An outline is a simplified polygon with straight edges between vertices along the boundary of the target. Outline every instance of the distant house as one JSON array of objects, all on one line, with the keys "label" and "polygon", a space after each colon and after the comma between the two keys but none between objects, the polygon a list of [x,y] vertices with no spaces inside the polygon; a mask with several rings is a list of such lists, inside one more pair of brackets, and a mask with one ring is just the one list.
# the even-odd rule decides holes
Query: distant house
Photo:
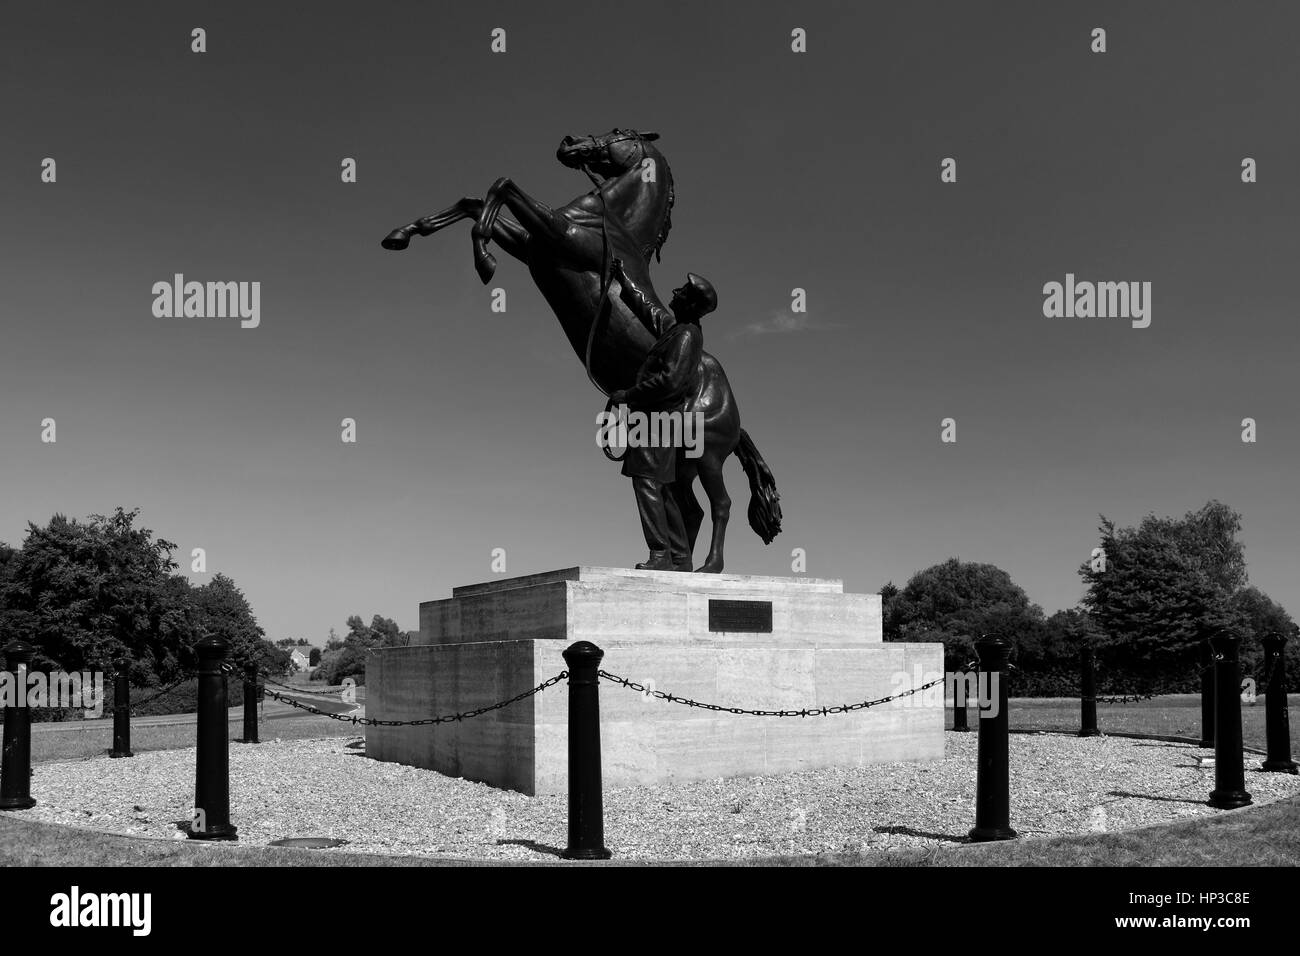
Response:
[{"label": "distant house", "polygon": [[291,661],[294,665],[296,670],[306,672],[309,668],[309,656],[310,648],[306,648],[306,654],[303,648],[297,647],[290,652]]}]

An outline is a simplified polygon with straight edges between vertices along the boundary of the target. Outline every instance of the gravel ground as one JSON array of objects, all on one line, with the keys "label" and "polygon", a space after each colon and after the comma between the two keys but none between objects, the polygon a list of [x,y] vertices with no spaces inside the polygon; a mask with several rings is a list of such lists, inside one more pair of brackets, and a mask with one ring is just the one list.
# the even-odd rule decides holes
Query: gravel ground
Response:
[{"label": "gravel ground", "polygon": [[[946,734],[946,759],[931,763],[899,763],[650,787],[608,789],[605,794],[605,843],[622,859],[738,859],[776,855],[936,846],[963,842],[974,821],[976,734]],[[325,836],[348,840],[346,851],[520,860],[543,859],[566,846],[566,796],[530,797],[402,765],[365,760],[342,739],[277,741],[230,748],[232,816],[242,844],[265,844],[284,837]],[[1208,752],[1189,745],[1109,737],[1083,739],[1062,735],[1012,734],[1012,826],[1028,838],[1123,829],[1220,813],[1203,803],[1213,785],[1213,768],[1197,765]],[[96,759],[37,765],[31,786],[39,806],[13,816],[136,835],[175,838],[193,800],[195,750],[191,748],[144,753],[127,760]],[[1254,772],[1260,758],[1247,754],[1247,787],[1258,804],[1300,794],[1300,776]]]}]

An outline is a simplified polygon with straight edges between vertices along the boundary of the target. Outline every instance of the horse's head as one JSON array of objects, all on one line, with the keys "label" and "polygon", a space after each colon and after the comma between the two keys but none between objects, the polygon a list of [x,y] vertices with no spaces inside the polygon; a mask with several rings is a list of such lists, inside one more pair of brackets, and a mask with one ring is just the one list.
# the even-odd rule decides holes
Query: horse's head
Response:
[{"label": "horse's head", "polygon": [[[659,138],[659,133],[617,128],[605,134],[581,137],[565,136],[557,150],[557,160],[568,168],[585,170],[591,177],[605,179],[600,191],[609,197],[611,205],[626,203],[619,210],[626,223],[640,239],[646,255],[659,255],[671,227],[671,212],[675,199],[671,172],[661,153],[649,143]],[[629,172],[642,167],[647,159],[658,163],[654,177],[628,176]],[[611,191],[609,181],[620,177],[619,182]]]},{"label": "horse's head", "polygon": [[559,162],[568,168],[577,169],[585,168],[597,176],[607,178],[619,175],[640,164],[647,154],[645,144],[659,138],[659,133],[617,129],[605,134],[580,137],[564,136],[556,154]]}]

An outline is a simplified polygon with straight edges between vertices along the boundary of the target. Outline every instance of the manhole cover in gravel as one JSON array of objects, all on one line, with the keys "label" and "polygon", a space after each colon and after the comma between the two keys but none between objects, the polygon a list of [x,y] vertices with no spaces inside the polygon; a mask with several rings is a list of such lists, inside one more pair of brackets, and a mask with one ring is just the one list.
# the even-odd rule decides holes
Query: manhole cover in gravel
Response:
[{"label": "manhole cover in gravel", "polygon": [[330,848],[344,845],[349,841],[321,837],[308,837],[304,838],[287,838],[273,841],[268,845],[275,846],[313,849]]}]

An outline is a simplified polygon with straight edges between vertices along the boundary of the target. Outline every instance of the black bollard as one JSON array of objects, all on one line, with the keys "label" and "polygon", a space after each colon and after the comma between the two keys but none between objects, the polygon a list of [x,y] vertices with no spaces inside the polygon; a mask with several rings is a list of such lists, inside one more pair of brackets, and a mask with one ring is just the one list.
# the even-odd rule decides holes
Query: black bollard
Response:
[{"label": "black bollard", "polygon": [[130,746],[130,704],[129,671],[130,660],[124,658],[115,662],[114,685],[113,748],[110,754],[111,758],[125,758],[133,756]]},{"label": "black bollard", "polygon": [[1266,771],[1295,774],[1300,771],[1296,762],[1291,759],[1288,702],[1286,690],[1285,651],[1287,640],[1283,635],[1274,634],[1262,638],[1265,654],[1265,667],[1269,677],[1265,691],[1267,757],[1261,768]]},{"label": "black bollard", "polygon": [[1201,711],[1202,735],[1199,745],[1203,748],[1213,748],[1215,744],[1215,684],[1214,651],[1209,641],[1204,641],[1202,645],[1201,661],[1202,665],[1201,680]]},{"label": "black bollard", "polygon": [[243,685],[243,738],[241,742],[251,744],[259,744],[258,731],[258,717],[257,712],[258,694],[257,665],[253,662],[244,678]]},{"label": "black bollard", "polygon": [[[966,674],[962,672],[953,679],[953,722],[952,731],[957,732],[969,732],[967,706],[965,692],[966,687],[965,680]],[[954,674],[958,673],[954,669]]]},{"label": "black bollard", "polygon": [[1252,804],[1252,799],[1245,787],[1238,652],[1239,638],[1231,634],[1220,634],[1211,640],[1216,657],[1215,671],[1215,788],[1207,799],[1210,805],[1220,809],[1232,809]]},{"label": "black bollard", "polygon": [[27,673],[34,655],[34,647],[27,642],[14,640],[5,647],[6,669],[14,675],[15,706],[4,707],[3,750],[0,756],[0,810],[21,810],[35,806],[36,802],[30,795],[31,759],[31,714],[26,702]]},{"label": "black bollard", "polygon": [[990,690],[996,680],[996,712],[986,712],[981,702],[978,730],[976,825],[970,832],[970,839],[976,843],[1012,839],[1018,835],[1010,826],[1009,764],[1009,692],[1007,679],[1009,646],[1004,640],[994,638],[977,641],[976,647],[979,657],[981,674],[987,673]]},{"label": "black bollard", "polygon": [[568,846],[562,856],[567,859],[589,860],[608,859],[613,855],[604,845],[598,671],[604,652],[589,641],[578,641],[562,652],[569,674],[568,770],[569,774],[569,829]]},{"label": "black bollard", "polygon": [[228,649],[225,642],[213,637],[204,637],[194,647],[200,659],[197,698],[197,741],[196,782],[193,815],[188,834],[191,839],[214,840],[235,840],[237,828],[229,823],[228,713],[225,676],[221,665]]},{"label": "black bollard", "polygon": [[958,693],[954,687],[953,720],[953,725],[952,730],[956,732],[969,732],[967,707],[964,700],[959,702],[957,698]]},{"label": "black bollard", "polygon": [[1083,647],[1080,652],[1081,718],[1081,728],[1077,735],[1082,737],[1099,736],[1100,732],[1097,725],[1095,653],[1091,647]]}]

